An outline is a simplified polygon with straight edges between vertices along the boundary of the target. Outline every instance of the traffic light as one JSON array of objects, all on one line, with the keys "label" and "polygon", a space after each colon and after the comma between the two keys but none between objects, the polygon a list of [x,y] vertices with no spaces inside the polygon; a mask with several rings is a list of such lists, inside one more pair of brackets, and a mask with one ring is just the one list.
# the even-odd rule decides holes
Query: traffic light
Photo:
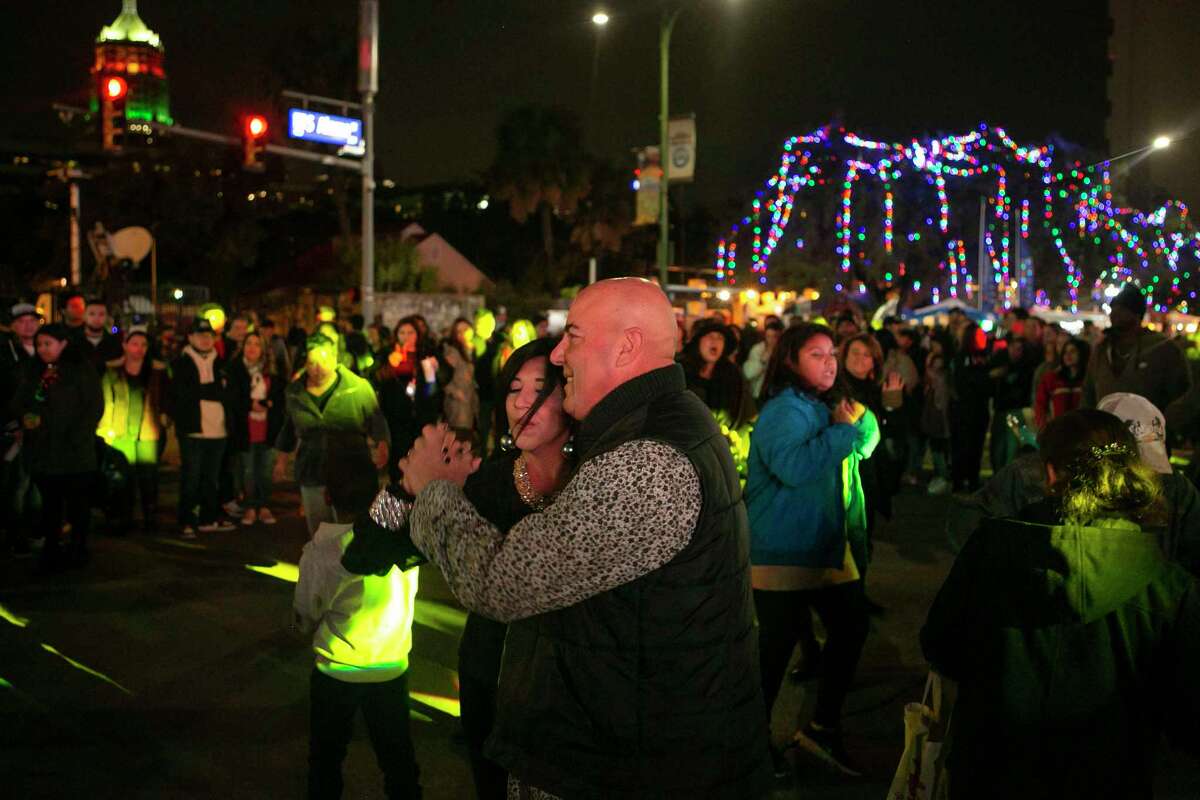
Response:
[{"label": "traffic light", "polygon": [[123,145],[126,126],[126,103],[128,92],[128,85],[122,77],[116,76],[102,77],[100,90],[102,110],[102,149],[108,152],[118,152]]},{"label": "traffic light", "polygon": [[266,136],[269,128],[266,118],[261,115],[251,115],[245,119],[243,129],[244,151],[243,167],[247,170],[261,173],[265,168],[263,157],[266,147]]}]

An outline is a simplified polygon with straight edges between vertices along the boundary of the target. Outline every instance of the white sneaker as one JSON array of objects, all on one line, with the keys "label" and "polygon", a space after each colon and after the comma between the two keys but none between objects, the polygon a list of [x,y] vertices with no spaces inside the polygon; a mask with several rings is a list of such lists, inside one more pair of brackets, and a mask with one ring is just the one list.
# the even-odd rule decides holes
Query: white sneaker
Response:
[{"label": "white sneaker", "polygon": [[219,520],[211,523],[203,524],[198,526],[198,530],[205,533],[218,532],[227,532],[236,530],[236,525],[227,520]]},{"label": "white sneaker", "polygon": [[197,537],[195,528],[190,525],[185,525],[181,530],[180,537],[183,539],[196,539]]},{"label": "white sneaker", "polygon": [[221,506],[227,515],[234,518],[239,517],[243,514],[244,509],[240,506],[236,500],[232,500]]},{"label": "white sneaker", "polygon": [[251,526],[255,524],[257,520],[257,515],[254,509],[247,509],[241,519],[241,524],[244,526]]}]

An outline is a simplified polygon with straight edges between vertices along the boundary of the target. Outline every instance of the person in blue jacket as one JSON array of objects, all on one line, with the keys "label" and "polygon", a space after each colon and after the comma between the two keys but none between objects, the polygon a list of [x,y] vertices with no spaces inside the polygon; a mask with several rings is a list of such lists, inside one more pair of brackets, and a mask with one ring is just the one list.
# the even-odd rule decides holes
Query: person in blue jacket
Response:
[{"label": "person in blue jacket", "polygon": [[[766,401],[751,439],[746,497],[751,531],[752,584],[758,620],[762,686],[769,715],[796,642],[811,636],[810,608],[816,611],[828,634],[820,660],[816,709],[812,721],[796,733],[793,742],[849,775],[858,775],[842,744],[840,721],[843,703],[853,680],[869,625],[860,576],[851,553],[847,521],[848,491],[862,491],[857,481],[844,481],[844,461],[871,446],[872,426],[861,406],[845,398],[829,409],[822,398],[838,380],[838,360],[832,332],[822,324],[802,323],[784,332],[767,368],[764,392]],[[777,772],[783,772],[781,753],[775,752]]]}]

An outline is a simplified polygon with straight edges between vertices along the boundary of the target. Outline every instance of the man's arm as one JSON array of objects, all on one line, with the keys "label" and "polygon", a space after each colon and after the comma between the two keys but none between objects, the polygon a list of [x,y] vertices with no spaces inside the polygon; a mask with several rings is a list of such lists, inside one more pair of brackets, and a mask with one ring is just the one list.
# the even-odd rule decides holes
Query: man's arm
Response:
[{"label": "man's arm", "polygon": [[477,512],[458,487],[448,481],[435,481],[419,493],[410,517],[413,543],[439,566],[456,597],[467,607],[499,621],[511,621],[566,607],[641,577],[668,562],[689,543],[703,500],[698,476],[686,457],[664,443],[639,439],[586,462],[548,510],[528,516],[503,536]]}]

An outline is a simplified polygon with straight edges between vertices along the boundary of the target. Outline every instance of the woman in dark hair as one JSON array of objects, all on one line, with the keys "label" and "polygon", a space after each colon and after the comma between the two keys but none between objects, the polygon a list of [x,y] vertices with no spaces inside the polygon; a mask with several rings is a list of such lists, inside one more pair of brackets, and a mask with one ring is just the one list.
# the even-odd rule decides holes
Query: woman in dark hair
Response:
[{"label": "woman in dark hair", "polygon": [[[564,380],[561,368],[548,360],[558,339],[536,339],[511,353],[495,384],[503,393],[504,403],[496,408],[494,426],[501,448],[467,479],[463,491],[482,516],[505,533],[529,514],[544,508],[567,481],[571,465],[563,450],[573,431],[573,421],[562,409]],[[482,800],[504,800],[507,790],[506,770],[484,757],[482,748],[494,724],[496,691],[507,626],[470,611],[460,643],[458,668],[462,719],[477,793]],[[411,565],[410,558],[421,557],[406,536],[398,536],[373,516],[374,522],[359,520],[355,537],[342,564],[353,573],[375,573],[396,563]],[[375,503],[391,504],[402,490],[392,485]]]},{"label": "woman in dark hair", "polygon": [[[395,327],[395,343],[392,350],[376,368],[372,380],[391,433],[391,452],[399,457],[409,450],[425,425],[436,422],[442,411],[442,401],[436,377],[437,360],[431,347],[422,333],[421,321],[414,315],[400,320]],[[393,458],[392,479],[397,478]]]},{"label": "woman in dark hair", "polygon": [[986,519],[964,545],[931,608],[920,638],[924,652],[935,671],[959,683],[946,749],[950,797],[1146,798],[1152,796],[1154,762],[1161,732],[1196,753],[1195,717],[1200,710],[1200,688],[1195,679],[1200,663],[1200,604],[1192,579],[1181,566],[1168,562],[1151,530],[1163,523],[1160,478],[1139,458],[1138,444],[1123,421],[1102,410],[1073,410],[1049,423],[1039,438],[1048,497],[1009,519]]},{"label": "woman in dark hair", "polygon": [[[843,463],[873,446],[867,412],[847,397],[828,408],[825,397],[838,379],[838,362],[831,329],[806,322],[784,331],[767,367],[764,404],[751,439],[746,499],[751,531],[751,576],[758,619],[762,686],[769,716],[794,646],[801,644],[807,668],[819,675],[816,710],[811,723],[796,733],[794,742],[848,774],[858,774],[843,747],[840,729],[842,707],[857,668],[868,627],[860,575],[851,552]],[[828,634],[823,654],[811,632],[810,608],[820,616]],[[783,771],[781,754],[774,751],[777,771]]]},{"label": "woman in dark hair", "polygon": [[[98,377],[90,364],[77,349],[66,325],[53,323],[38,330],[35,336],[36,355],[13,400],[13,410],[20,419],[23,431],[22,456],[43,500],[39,527],[45,539],[39,565],[44,571],[57,569],[69,564],[82,565],[88,558],[86,543],[90,525],[90,498],[97,466],[96,430],[103,411],[103,400]],[[71,526],[69,551],[65,561],[59,547],[64,518]]]},{"label": "woman in dark hair", "polygon": [[951,468],[954,491],[973,492],[979,488],[981,463],[989,421],[989,404],[992,393],[992,383],[989,376],[988,357],[989,345],[986,333],[975,322],[968,322],[963,329],[957,350],[949,359],[948,368],[951,397],[950,413],[951,425]]},{"label": "woman in dark hair", "polygon": [[741,428],[756,416],[756,407],[749,386],[740,369],[728,358],[737,350],[737,340],[729,327],[716,320],[703,320],[696,325],[691,337],[678,357],[679,363],[683,366],[688,388],[702,399],[710,409],[723,415],[725,424],[735,430]]},{"label": "woman in dark hair", "polygon": [[1063,345],[1056,368],[1045,371],[1037,385],[1034,406],[1035,422],[1038,430],[1043,429],[1049,421],[1079,407],[1081,403],[1090,350],[1089,344],[1081,340],[1072,338]]}]

